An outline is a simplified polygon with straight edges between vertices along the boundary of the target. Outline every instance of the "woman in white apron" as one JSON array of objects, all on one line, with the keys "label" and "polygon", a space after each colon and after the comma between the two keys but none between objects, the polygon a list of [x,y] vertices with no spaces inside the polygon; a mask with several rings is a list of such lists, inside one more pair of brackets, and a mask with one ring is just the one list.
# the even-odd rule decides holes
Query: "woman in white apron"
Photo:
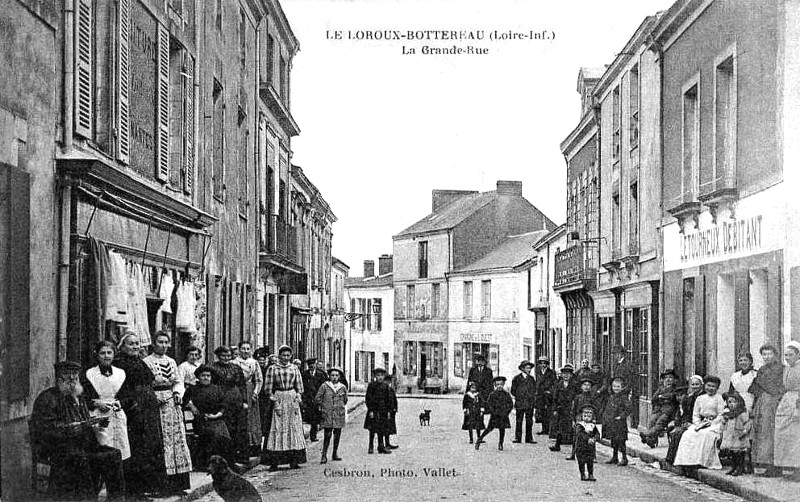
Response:
[{"label": "woman in white apron", "polygon": [[278,466],[284,464],[289,464],[292,469],[299,468],[299,464],[307,462],[303,426],[300,410],[300,403],[303,392],[303,385],[301,373],[297,367],[290,363],[292,352],[291,348],[285,345],[280,348],[278,353],[279,359],[278,363],[269,367],[265,377],[265,389],[268,397],[274,404],[273,414],[270,432],[262,456],[262,464],[269,465],[271,471],[277,470]]},{"label": "woman in white apron", "polygon": [[131,455],[127,430],[127,417],[116,396],[126,378],[125,370],[111,365],[115,354],[115,347],[111,341],[102,341],[97,344],[96,351],[98,365],[87,370],[86,375],[87,384],[84,392],[93,416],[109,417],[109,426],[94,428],[98,443],[115,448],[121,451],[122,460],[128,459]]}]

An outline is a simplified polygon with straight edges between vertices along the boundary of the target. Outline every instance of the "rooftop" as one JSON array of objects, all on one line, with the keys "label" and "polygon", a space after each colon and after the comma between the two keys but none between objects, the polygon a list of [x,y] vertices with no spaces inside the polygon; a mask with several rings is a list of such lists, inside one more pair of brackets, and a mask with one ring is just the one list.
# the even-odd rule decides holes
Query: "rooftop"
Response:
[{"label": "rooftop", "polygon": [[532,246],[551,232],[547,230],[539,230],[519,235],[511,236],[504,241],[493,250],[483,257],[476,261],[453,272],[456,273],[474,272],[512,268],[522,264],[534,257],[537,253]]},{"label": "rooftop", "polygon": [[393,272],[379,276],[365,278],[363,277],[349,277],[345,278],[345,288],[367,288],[390,287],[393,285]]}]

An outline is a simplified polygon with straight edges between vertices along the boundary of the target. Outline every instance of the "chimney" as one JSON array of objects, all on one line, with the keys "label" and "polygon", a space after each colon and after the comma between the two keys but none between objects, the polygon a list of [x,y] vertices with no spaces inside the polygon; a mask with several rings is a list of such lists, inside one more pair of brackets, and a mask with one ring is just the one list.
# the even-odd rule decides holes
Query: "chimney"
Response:
[{"label": "chimney", "polygon": [[454,190],[444,190],[436,189],[432,191],[432,212],[436,212],[439,209],[449,204],[462,197],[479,193],[476,191]]},{"label": "chimney", "polygon": [[513,195],[522,196],[522,181],[508,181],[498,180],[496,186],[496,190],[497,194],[504,195]]},{"label": "chimney", "polygon": [[379,275],[383,276],[384,275],[393,272],[393,255],[384,254],[379,257]]},{"label": "chimney", "polygon": [[374,261],[372,260],[364,260],[364,278],[367,278],[374,277]]}]

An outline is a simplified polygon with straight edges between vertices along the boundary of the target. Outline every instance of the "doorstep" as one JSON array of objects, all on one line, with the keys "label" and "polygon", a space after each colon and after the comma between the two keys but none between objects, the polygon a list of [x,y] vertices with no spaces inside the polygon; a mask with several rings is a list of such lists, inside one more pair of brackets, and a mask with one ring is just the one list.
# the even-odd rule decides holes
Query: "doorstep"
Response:
[{"label": "doorstep", "polygon": [[[783,502],[797,500],[797,494],[800,489],[800,483],[781,478],[764,478],[753,475],[726,476],[727,468],[721,470],[703,469],[698,469],[698,480],[719,490],[756,502]],[[628,455],[635,457],[648,464],[658,463],[662,469],[676,472],[676,468],[669,465],[665,459],[667,452],[667,441],[665,437],[659,438],[659,444],[655,449],[641,443],[639,432],[634,429],[629,429],[628,440],[626,444]],[[610,446],[610,442],[606,439],[601,439],[602,444]]]}]

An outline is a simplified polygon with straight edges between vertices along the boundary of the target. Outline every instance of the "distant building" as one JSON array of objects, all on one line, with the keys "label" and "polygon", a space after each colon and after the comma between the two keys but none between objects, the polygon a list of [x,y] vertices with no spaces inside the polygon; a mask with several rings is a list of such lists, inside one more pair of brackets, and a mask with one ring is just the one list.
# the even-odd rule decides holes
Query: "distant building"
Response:
[{"label": "distant building", "polygon": [[447,274],[448,322],[449,339],[445,352],[452,354],[452,365],[448,365],[448,390],[465,390],[467,377],[477,354],[483,355],[495,375],[502,375],[510,378],[516,374],[520,360],[534,358],[533,342],[535,314],[528,310],[529,270],[536,265],[537,253],[533,245],[548,234],[548,230],[540,230],[520,235],[511,236],[482,258],[468,265]]},{"label": "distant building", "polygon": [[331,272],[331,294],[330,298],[331,328],[331,336],[326,345],[324,357],[324,361],[334,367],[338,367],[344,370],[346,366],[347,342],[345,324],[345,317],[349,304],[346,300],[345,291],[345,282],[349,275],[349,266],[335,257],[332,257]]},{"label": "distant building", "polygon": [[450,379],[457,362],[453,353],[448,351],[453,345],[449,323],[451,317],[447,274],[463,268],[487,255],[511,235],[518,235],[539,230],[550,230],[556,225],[522,196],[522,183],[517,181],[497,181],[497,190],[481,193],[475,191],[433,190],[432,212],[426,217],[394,236],[394,276],[395,362],[398,370],[397,381],[399,388],[412,391],[446,391],[451,388]]},{"label": "distant building", "polygon": [[523,333],[533,333],[533,357],[548,356],[551,361],[551,367],[557,370],[567,362],[574,363],[566,358],[567,341],[564,335],[567,325],[566,307],[562,296],[556,292],[554,280],[557,268],[557,257],[567,248],[566,225],[561,225],[546,235],[534,244],[536,254],[528,269],[528,288],[527,309],[534,313],[533,326],[528,325],[529,317],[523,317]]},{"label": "distant building", "polygon": [[385,368],[390,375],[395,373],[394,357],[395,353],[394,337],[394,298],[392,260],[391,255],[383,255],[380,259],[380,275],[375,274],[374,260],[364,260],[364,276],[345,278],[345,298],[349,303],[349,313],[357,315],[355,319],[348,322],[349,348],[346,373],[352,390],[364,391],[372,378],[374,367],[379,366]]}]

